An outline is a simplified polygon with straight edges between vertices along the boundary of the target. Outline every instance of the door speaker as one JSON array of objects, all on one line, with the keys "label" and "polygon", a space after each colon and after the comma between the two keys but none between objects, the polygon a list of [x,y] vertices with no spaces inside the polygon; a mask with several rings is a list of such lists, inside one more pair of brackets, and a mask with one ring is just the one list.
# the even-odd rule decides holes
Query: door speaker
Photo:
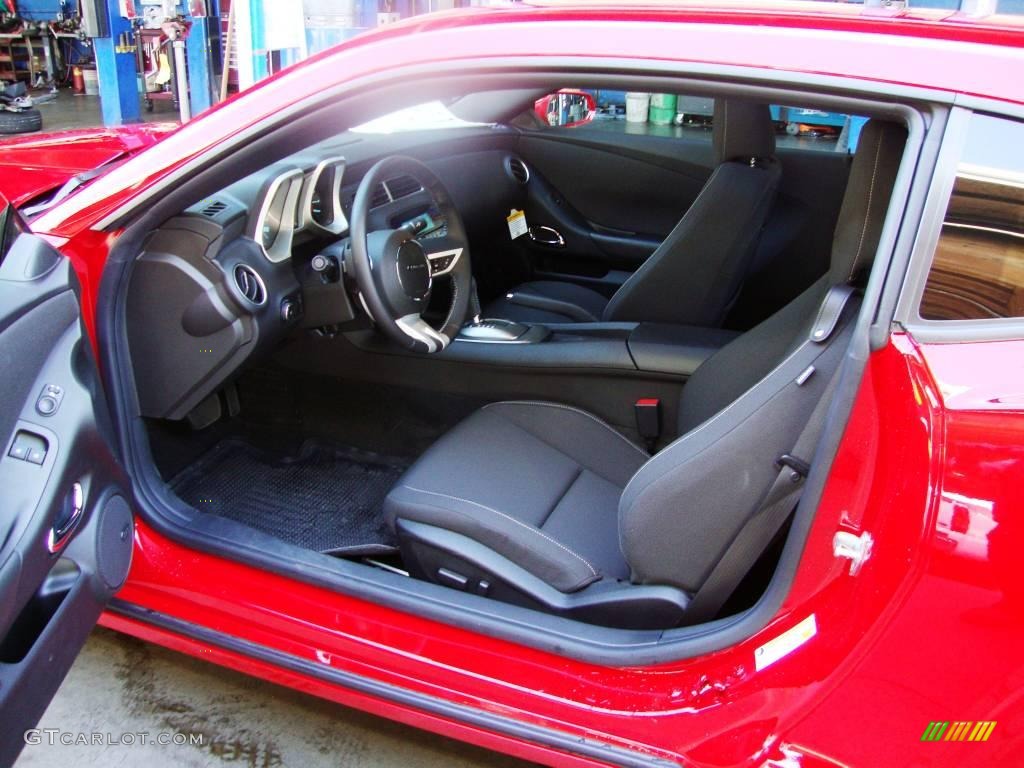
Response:
[{"label": "door speaker", "polygon": [[110,589],[117,589],[124,583],[130,567],[134,541],[134,522],[129,505],[121,495],[113,495],[103,503],[99,513],[97,564],[99,574]]}]

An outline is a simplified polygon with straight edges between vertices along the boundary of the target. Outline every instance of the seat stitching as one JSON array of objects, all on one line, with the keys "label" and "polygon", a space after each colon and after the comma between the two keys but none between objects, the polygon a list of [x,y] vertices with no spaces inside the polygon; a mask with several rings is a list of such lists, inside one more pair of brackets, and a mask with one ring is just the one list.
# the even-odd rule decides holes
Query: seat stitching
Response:
[{"label": "seat stitching", "polygon": [[564,490],[556,499],[551,507],[536,527],[541,530],[549,520],[554,512],[569,493],[578,480],[582,477],[584,470],[583,466],[577,466],[574,474],[570,481]]},{"label": "seat stitching", "polygon": [[603,427],[642,455],[646,460],[651,458],[649,453],[605,422],[594,415],[584,410],[570,406],[558,403],[539,401],[517,400],[519,401],[503,401],[496,403],[491,403],[483,406],[482,411],[493,406],[508,405],[521,405],[556,408],[574,412],[588,418]]},{"label": "seat stitching", "polygon": [[884,140],[884,132],[881,132],[877,143],[872,175],[868,190],[864,220],[857,251],[851,265],[850,272],[847,277],[847,281],[852,279],[857,268],[866,234],[866,230],[870,220],[871,208],[874,187],[876,180],[881,148]]},{"label": "seat stitching", "polygon": [[480,503],[452,495],[417,488],[407,485],[402,486],[414,492],[435,496],[463,502],[491,512],[500,516],[543,538],[584,563],[595,577],[600,575],[593,565],[579,554],[537,529],[507,514]]}]

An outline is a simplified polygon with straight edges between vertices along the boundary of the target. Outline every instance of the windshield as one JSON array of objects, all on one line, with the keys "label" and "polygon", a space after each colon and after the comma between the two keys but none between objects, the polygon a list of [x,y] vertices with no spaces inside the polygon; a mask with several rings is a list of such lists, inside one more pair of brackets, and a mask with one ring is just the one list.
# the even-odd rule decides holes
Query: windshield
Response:
[{"label": "windshield", "polygon": [[465,121],[458,117],[439,101],[432,101],[401,109],[352,128],[350,132],[368,134],[390,134],[399,132],[455,128],[462,127],[483,126],[489,124]]}]

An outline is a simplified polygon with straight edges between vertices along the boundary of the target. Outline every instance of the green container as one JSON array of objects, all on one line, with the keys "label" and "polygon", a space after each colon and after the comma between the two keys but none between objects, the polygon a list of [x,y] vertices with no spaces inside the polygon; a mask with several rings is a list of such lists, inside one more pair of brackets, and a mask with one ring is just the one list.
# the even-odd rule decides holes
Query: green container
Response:
[{"label": "green container", "polygon": [[673,123],[675,117],[676,111],[675,107],[669,108],[660,108],[651,106],[649,110],[649,122],[656,125],[669,125]]},{"label": "green container", "polygon": [[675,111],[677,107],[677,95],[673,94],[651,94],[650,108],[665,109]]},{"label": "green container", "polygon": [[677,95],[673,94],[652,94],[650,100],[650,106],[648,118],[650,123],[658,125],[668,125],[673,123],[675,117],[677,106]]}]

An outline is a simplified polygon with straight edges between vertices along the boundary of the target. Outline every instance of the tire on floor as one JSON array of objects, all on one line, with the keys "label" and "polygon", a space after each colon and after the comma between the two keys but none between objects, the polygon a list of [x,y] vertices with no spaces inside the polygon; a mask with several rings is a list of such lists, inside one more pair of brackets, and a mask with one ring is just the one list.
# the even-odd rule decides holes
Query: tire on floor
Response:
[{"label": "tire on floor", "polygon": [[42,128],[42,115],[38,109],[32,108],[20,112],[0,111],[0,134],[16,134],[37,131]]}]

